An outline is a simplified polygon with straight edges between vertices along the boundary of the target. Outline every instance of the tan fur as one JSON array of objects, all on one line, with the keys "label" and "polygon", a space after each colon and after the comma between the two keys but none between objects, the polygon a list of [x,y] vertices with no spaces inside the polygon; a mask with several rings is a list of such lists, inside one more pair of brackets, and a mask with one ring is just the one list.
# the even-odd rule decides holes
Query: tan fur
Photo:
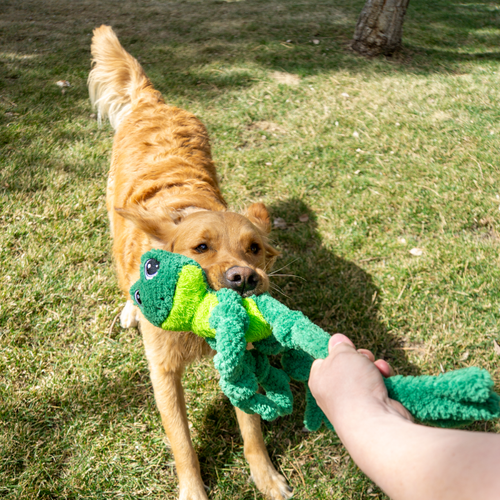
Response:
[{"label": "tan fur", "polygon": [[[227,207],[219,188],[206,129],[196,117],[186,111],[167,105],[159,92],[155,90],[137,61],[124,50],[110,27],[102,26],[95,30],[91,48],[94,66],[89,76],[89,91],[92,103],[97,107],[100,119],[107,116],[116,131],[107,191],[107,205],[113,237],[113,251],[120,287],[127,298],[130,286],[137,279],[141,254],[154,247],[181,253],[198,261],[206,271],[210,285],[216,290],[227,285],[223,274],[233,266],[251,267],[260,279],[255,292],[265,292],[269,285],[267,274],[278,253],[268,242],[270,226],[269,215],[264,205],[257,203],[250,206],[244,215],[226,211]],[[142,333],[157,405],[174,454],[180,486],[180,498],[184,500],[203,500],[207,498],[200,474],[198,461],[190,437],[181,378],[185,366],[203,356],[212,354],[205,341],[190,333],[168,332],[151,325],[129,304],[121,318],[123,326],[135,326],[138,317]],[[283,477],[276,472],[269,459],[262,436],[259,417],[236,411],[244,440],[244,450],[254,479],[259,489],[273,499],[282,500],[292,495]]]}]

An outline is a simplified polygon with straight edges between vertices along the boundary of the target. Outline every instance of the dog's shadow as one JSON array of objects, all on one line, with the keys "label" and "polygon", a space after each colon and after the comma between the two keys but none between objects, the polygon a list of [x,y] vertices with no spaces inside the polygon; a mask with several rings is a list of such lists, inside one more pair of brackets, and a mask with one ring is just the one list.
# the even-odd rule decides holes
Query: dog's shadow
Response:
[{"label": "dog's shadow", "polygon": [[[409,362],[402,347],[403,340],[390,333],[379,317],[379,308],[382,298],[379,290],[368,273],[356,264],[338,256],[324,245],[318,230],[317,215],[300,199],[291,199],[269,206],[273,219],[282,219],[272,234],[273,242],[281,252],[282,256],[275,265],[275,272],[271,274],[272,294],[290,308],[300,310],[313,321],[329,333],[343,333],[350,337],[357,346],[372,350],[376,356],[388,360],[395,369],[407,375],[419,375],[418,369]],[[216,467],[222,464],[230,465],[234,439],[241,445],[241,440],[234,412],[227,398],[222,395],[213,401],[207,409],[202,426],[207,429],[217,427],[218,433],[215,439],[213,433],[200,429],[197,449],[205,482],[210,485],[217,482]],[[294,405],[293,414],[273,422],[263,422],[263,429],[268,450],[272,458],[284,455],[290,444],[297,445],[309,436],[304,430],[303,418],[305,409],[304,386],[299,383],[293,383]],[[221,440],[214,456],[214,439]]]}]

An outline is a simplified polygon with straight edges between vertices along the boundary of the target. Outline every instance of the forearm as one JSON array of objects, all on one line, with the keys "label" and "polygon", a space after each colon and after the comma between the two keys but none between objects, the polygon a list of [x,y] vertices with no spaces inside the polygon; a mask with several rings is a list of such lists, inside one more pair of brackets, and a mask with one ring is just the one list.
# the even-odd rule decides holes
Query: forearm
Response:
[{"label": "forearm", "polygon": [[394,500],[459,500],[463,499],[478,500],[499,499],[500,481],[498,472],[500,465],[500,435],[431,428],[419,425],[410,422],[378,402],[378,407],[372,404],[356,410],[337,427],[334,417],[333,423],[336,427],[343,442],[357,465]]}]

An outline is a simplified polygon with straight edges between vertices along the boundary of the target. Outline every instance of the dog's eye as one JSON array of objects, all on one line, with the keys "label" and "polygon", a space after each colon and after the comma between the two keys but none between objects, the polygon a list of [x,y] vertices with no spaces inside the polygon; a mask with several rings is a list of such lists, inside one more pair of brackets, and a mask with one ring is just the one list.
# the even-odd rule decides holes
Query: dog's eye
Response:
[{"label": "dog's eye", "polygon": [[203,243],[199,245],[194,249],[197,253],[203,253],[207,251],[208,249],[208,245]]},{"label": "dog's eye", "polygon": [[145,272],[145,276],[146,280],[152,279],[158,272],[159,271],[160,263],[155,259],[151,258],[146,261],[144,270]]},{"label": "dog's eye", "polygon": [[141,302],[139,290],[136,290],[134,296],[134,298],[137,304],[140,306],[142,305],[142,300]]},{"label": "dog's eye", "polygon": [[260,247],[257,243],[253,243],[252,245],[251,243],[250,249],[253,254],[258,254],[259,250],[260,252]]}]

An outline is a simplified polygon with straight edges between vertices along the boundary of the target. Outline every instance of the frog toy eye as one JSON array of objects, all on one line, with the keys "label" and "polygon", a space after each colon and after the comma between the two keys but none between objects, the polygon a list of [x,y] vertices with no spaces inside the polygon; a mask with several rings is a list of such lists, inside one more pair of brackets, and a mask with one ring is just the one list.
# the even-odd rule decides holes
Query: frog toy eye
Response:
[{"label": "frog toy eye", "polygon": [[139,306],[142,306],[142,302],[140,296],[139,290],[136,290],[134,294],[134,298],[136,302]]},{"label": "frog toy eye", "polygon": [[151,258],[146,261],[144,269],[145,275],[146,280],[149,280],[153,278],[158,273],[160,265],[160,262],[153,258]]}]

